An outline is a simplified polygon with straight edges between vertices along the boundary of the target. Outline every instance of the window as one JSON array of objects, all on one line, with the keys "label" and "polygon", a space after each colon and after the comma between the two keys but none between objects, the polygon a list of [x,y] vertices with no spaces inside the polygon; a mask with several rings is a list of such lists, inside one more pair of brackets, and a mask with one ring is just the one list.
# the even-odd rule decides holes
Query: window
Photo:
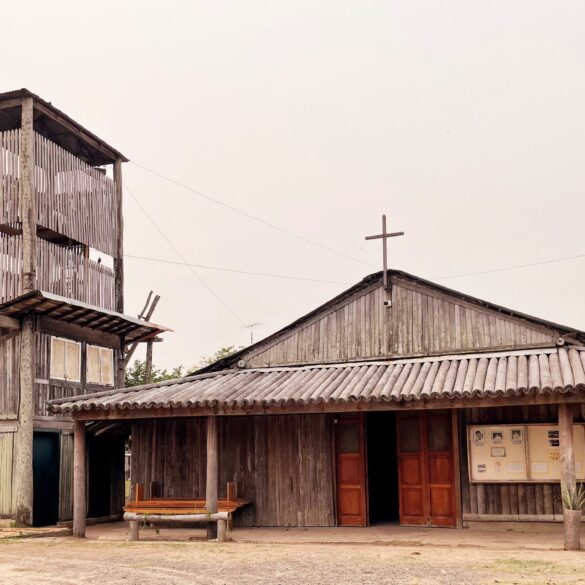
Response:
[{"label": "window", "polygon": [[109,385],[113,385],[114,381],[113,376],[113,350],[89,345],[87,347],[87,383]]},{"label": "window", "polygon": [[51,343],[51,359],[50,374],[51,378],[71,381],[80,382],[81,364],[81,344],[70,340],[53,337]]}]

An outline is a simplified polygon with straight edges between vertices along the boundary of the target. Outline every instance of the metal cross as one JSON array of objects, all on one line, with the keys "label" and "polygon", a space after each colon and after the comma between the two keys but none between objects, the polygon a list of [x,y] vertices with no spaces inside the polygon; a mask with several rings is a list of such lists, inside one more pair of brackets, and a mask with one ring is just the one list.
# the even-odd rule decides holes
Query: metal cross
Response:
[{"label": "metal cross", "polygon": [[383,285],[385,290],[388,290],[388,277],[387,254],[387,240],[392,237],[395,237],[404,235],[404,232],[398,232],[388,233],[387,230],[386,215],[382,215],[382,233],[377,235],[367,236],[364,238],[367,240],[382,239],[383,247]]}]

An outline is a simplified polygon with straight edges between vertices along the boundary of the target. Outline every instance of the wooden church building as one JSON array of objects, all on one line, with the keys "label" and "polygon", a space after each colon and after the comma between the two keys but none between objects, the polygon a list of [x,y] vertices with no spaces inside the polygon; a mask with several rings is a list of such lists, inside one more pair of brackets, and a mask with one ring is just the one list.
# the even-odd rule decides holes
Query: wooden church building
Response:
[{"label": "wooden church building", "polygon": [[[51,104],[25,89],[0,94],[0,519],[12,519],[21,524],[47,525],[72,518],[73,421],[70,416],[49,412],[48,400],[123,386],[127,350],[132,344],[153,339],[164,328],[124,314],[123,268],[122,164],[127,158]],[[120,511],[124,501],[124,436],[88,436],[89,512],[91,516],[108,516]]]},{"label": "wooden church building", "polygon": [[[111,390],[52,402],[53,410],[73,418],[81,442],[88,422],[101,420],[131,427],[133,483],[145,486],[146,494],[166,498],[202,498],[211,503],[224,496],[228,481],[237,484],[237,495],[250,503],[235,514],[234,526],[364,526],[380,522],[398,522],[402,525],[460,527],[475,521],[562,521],[561,479],[569,488],[585,477],[584,401],[585,397],[585,332],[513,311],[394,269],[371,275],[328,302],[269,337],[190,376],[149,386]],[[85,483],[81,465],[77,481]]]}]

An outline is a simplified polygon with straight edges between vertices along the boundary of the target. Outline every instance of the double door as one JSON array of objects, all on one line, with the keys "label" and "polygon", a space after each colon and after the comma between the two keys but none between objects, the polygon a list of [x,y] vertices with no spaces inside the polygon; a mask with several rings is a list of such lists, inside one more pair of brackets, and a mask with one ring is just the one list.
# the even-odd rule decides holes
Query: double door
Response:
[{"label": "double door", "polygon": [[[388,433],[396,432],[397,449],[386,450],[382,458],[377,457],[370,465],[398,466],[399,524],[407,526],[456,526],[457,514],[455,503],[455,486],[453,432],[450,412],[436,411],[415,411],[408,413],[396,413],[396,429],[388,427]],[[340,526],[366,526],[368,522],[368,486],[368,467],[367,456],[368,448],[366,420],[362,413],[353,413],[335,416],[335,440],[337,483],[337,521]],[[396,497],[394,490],[385,497]]]},{"label": "double door", "polygon": [[399,413],[397,421],[400,521],[400,525],[451,527],[456,525],[454,465],[451,414],[447,412],[424,411],[411,413]]}]

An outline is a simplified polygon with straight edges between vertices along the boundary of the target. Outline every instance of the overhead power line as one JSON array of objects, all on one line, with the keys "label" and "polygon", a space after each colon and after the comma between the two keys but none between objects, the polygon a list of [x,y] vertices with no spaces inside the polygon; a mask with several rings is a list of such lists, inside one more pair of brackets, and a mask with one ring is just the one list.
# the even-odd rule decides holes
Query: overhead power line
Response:
[{"label": "overhead power line", "polygon": [[190,192],[198,196],[254,221],[292,237],[310,244],[337,255],[358,263],[372,267],[373,265],[365,261],[347,254],[316,241],[275,224],[256,216],[251,213],[233,206],[182,183],[163,174],[135,162],[130,163],[164,180]]},{"label": "overhead power line", "polygon": [[153,226],[159,233],[167,243],[175,252],[181,260],[183,264],[187,266],[191,272],[197,279],[209,292],[213,296],[240,322],[242,326],[246,326],[246,322],[223,300],[219,294],[215,292],[187,261],[181,252],[172,242],[154,220],[145,208],[125,184],[124,187],[143,212]]},{"label": "overhead power line", "polygon": [[175,261],[137,255],[125,254],[126,258],[138,259],[143,260],[174,265],[188,266],[201,269],[235,273],[254,276],[276,278],[281,279],[331,284],[347,285],[354,284],[346,281],[339,281],[287,275],[249,271],[205,265]]},{"label": "overhead power line", "polygon": [[508,271],[555,263],[585,258],[585,254],[579,254],[577,255],[562,257],[536,262],[497,268],[473,272],[431,277],[437,280],[444,280],[470,276],[482,275],[492,273]]}]

